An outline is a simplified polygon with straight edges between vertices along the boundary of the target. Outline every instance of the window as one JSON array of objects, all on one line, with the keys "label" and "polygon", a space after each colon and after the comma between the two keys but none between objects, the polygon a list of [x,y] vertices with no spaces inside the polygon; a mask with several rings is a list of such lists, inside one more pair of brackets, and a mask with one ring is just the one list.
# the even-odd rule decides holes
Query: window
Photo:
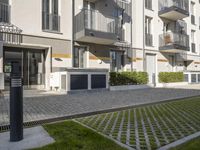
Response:
[{"label": "window", "polygon": [[152,10],[152,0],[145,0],[145,8],[148,9]]},{"label": "window", "polygon": [[194,43],[195,43],[195,31],[193,30],[191,30],[191,42]]},{"label": "window", "polygon": [[193,30],[191,30],[191,47],[192,53],[196,53],[196,49],[195,40],[195,31]]},{"label": "window", "polygon": [[43,12],[42,21],[42,29],[45,30],[50,30],[50,19],[49,21],[50,17],[49,14],[50,16],[49,12],[50,13],[49,9],[50,5],[50,1],[49,3],[50,0],[43,0],[42,3],[42,14]]},{"label": "window", "polygon": [[148,17],[145,17],[145,33],[150,34],[151,34],[151,24],[152,18]]},{"label": "window", "polygon": [[0,22],[9,23],[10,19],[10,12],[9,1],[7,0],[0,0]]},{"label": "window", "polygon": [[191,23],[194,24],[195,24],[195,3],[193,2],[191,2],[190,10],[191,12]]},{"label": "window", "polygon": [[86,66],[86,51],[84,47],[76,47],[74,48],[73,57],[73,67],[78,68],[85,68]]},{"label": "window", "polygon": [[200,16],[199,18],[199,30],[200,28]]},{"label": "window", "polygon": [[9,0],[0,0],[0,3],[9,4]]},{"label": "window", "polygon": [[146,46],[152,46],[153,44],[153,38],[151,33],[153,32],[151,31],[152,29],[152,25],[151,21],[152,23],[152,18],[148,17],[145,17],[145,42]]},{"label": "window", "polygon": [[55,31],[59,32],[60,30],[60,22],[59,9],[59,5],[58,0],[42,0],[42,29],[44,30]]},{"label": "window", "polygon": [[191,8],[190,6],[191,15],[195,15],[195,3],[193,2],[191,2]]}]

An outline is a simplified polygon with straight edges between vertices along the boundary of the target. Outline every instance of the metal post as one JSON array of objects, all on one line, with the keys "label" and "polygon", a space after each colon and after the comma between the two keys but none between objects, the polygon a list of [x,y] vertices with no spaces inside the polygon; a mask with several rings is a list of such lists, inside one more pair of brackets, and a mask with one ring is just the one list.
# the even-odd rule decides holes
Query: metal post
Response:
[{"label": "metal post", "polygon": [[152,78],[152,82],[154,87],[156,87],[156,75],[157,74],[153,73]]},{"label": "metal post", "polygon": [[10,84],[10,141],[13,142],[21,141],[23,138],[23,88],[21,74],[19,73],[20,71],[15,68],[20,68],[19,64],[13,64],[12,66],[12,70]]}]

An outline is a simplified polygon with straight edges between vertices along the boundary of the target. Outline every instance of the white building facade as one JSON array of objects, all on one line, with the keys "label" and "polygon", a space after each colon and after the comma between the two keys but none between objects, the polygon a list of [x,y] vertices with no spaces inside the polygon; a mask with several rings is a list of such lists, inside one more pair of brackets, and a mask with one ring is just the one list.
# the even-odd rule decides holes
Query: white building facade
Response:
[{"label": "white building facade", "polygon": [[50,89],[50,77],[52,72],[62,72],[72,68],[80,69],[82,71],[85,69],[107,69],[110,71],[146,71],[149,75],[149,83],[158,82],[158,76],[159,72],[175,72],[179,71],[186,72],[200,72],[200,32],[200,3],[196,0],[97,0],[0,0],[0,61],[1,85],[2,89],[8,89],[10,82],[10,73],[13,68],[21,73],[24,81],[24,87],[28,89]]},{"label": "white building facade", "polygon": [[[200,71],[200,49],[200,41],[198,40],[200,36],[199,19],[200,9],[200,5],[199,1],[191,0],[146,0],[142,1],[133,1],[133,33],[133,48],[136,52],[135,65],[135,69],[143,71],[144,70],[148,72],[150,76],[150,82],[152,82],[151,75],[156,73],[156,77],[160,72],[175,72],[179,71],[186,72],[196,72]],[[158,81],[158,77],[156,80]]]}]

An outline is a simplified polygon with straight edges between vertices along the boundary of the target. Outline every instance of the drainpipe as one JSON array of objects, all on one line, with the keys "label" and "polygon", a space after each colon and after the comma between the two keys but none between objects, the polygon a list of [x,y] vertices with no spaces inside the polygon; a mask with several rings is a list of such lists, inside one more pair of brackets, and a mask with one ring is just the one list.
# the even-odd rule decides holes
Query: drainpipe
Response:
[{"label": "drainpipe", "polygon": [[131,30],[130,34],[132,35],[130,35],[131,39],[131,46],[130,44],[131,50],[131,58],[132,56],[131,61],[131,71],[133,71],[133,60],[134,56],[132,55],[134,55],[133,50],[133,26],[132,28],[133,24],[133,17],[132,19],[133,15],[132,17],[132,11],[133,1],[131,0],[131,8],[130,15],[131,19],[130,20],[131,26],[130,30]]},{"label": "drainpipe", "polygon": [[71,42],[71,53],[72,59],[71,57],[72,61],[71,59],[72,63],[72,67],[71,65],[72,68],[74,66],[73,62],[73,58],[74,44],[74,21],[75,7],[74,0],[72,0],[72,25],[71,29],[72,33],[72,35],[71,39],[72,37]]},{"label": "drainpipe", "polygon": [[141,1],[143,2],[143,49],[142,47],[143,53],[143,71],[146,71],[146,64],[145,51],[145,40],[146,42],[145,37],[145,0]]}]

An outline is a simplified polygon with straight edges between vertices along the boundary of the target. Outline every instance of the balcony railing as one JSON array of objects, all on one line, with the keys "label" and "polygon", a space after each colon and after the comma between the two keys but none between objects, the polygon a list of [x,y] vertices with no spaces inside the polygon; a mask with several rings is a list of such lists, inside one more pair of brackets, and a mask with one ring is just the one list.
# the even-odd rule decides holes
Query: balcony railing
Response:
[{"label": "balcony railing", "polygon": [[21,44],[23,42],[23,38],[21,32],[22,34],[22,30],[12,24],[8,23],[0,23],[0,41],[1,41],[5,43],[12,44]]},{"label": "balcony railing", "polygon": [[189,9],[189,1],[187,0],[159,0],[159,10],[162,11],[171,7],[174,7],[187,11],[188,13]]},{"label": "balcony railing", "polygon": [[0,41],[5,42],[3,43],[14,44],[18,44],[22,43],[22,35],[21,34],[13,33],[0,32]]},{"label": "balcony railing", "polygon": [[187,34],[187,23],[186,22],[182,20],[179,20],[175,22],[174,27],[176,28],[170,30],[174,31],[172,32],[178,33]]},{"label": "balcony railing", "polygon": [[0,2],[0,22],[7,23],[11,22],[10,21],[10,5],[6,4]]},{"label": "balcony railing", "polygon": [[159,43],[160,47],[171,46],[179,47],[180,49],[185,50],[189,50],[189,36],[185,34],[176,33],[168,32],[170,33],[165,33],[161,35],[160,35],[159,39]]},{"label": "balcony railing", "polygon": [[125,12],[130,15],[131,9],[131,5],[130,0],[114,0],[114,1],[117,5],[119,7],[123,9],[124,9]]},{"label": "balcony railing", "polygon": [[145,42],[146,46],[153,46],[153,38],[152,34],[147,34],[146,32],[145,37]]},{"label": "balcony railing", "polygon": [[47,30],[51,31],[60,32],[60,16],[56,14],[52,14],[45,12],[43,12],[42,15],[42,28],[43,30]]},{"label": "balcony railing", "polygon": [[99,11],[83,9],[79,14],[75,16],[75,33],[79,32],[85,29],[89,29],[90,30],[103,32],[116,34],[120,34],[121,32],[121,20],[119,18],[110,16],[106,16],[98,12]]}]

